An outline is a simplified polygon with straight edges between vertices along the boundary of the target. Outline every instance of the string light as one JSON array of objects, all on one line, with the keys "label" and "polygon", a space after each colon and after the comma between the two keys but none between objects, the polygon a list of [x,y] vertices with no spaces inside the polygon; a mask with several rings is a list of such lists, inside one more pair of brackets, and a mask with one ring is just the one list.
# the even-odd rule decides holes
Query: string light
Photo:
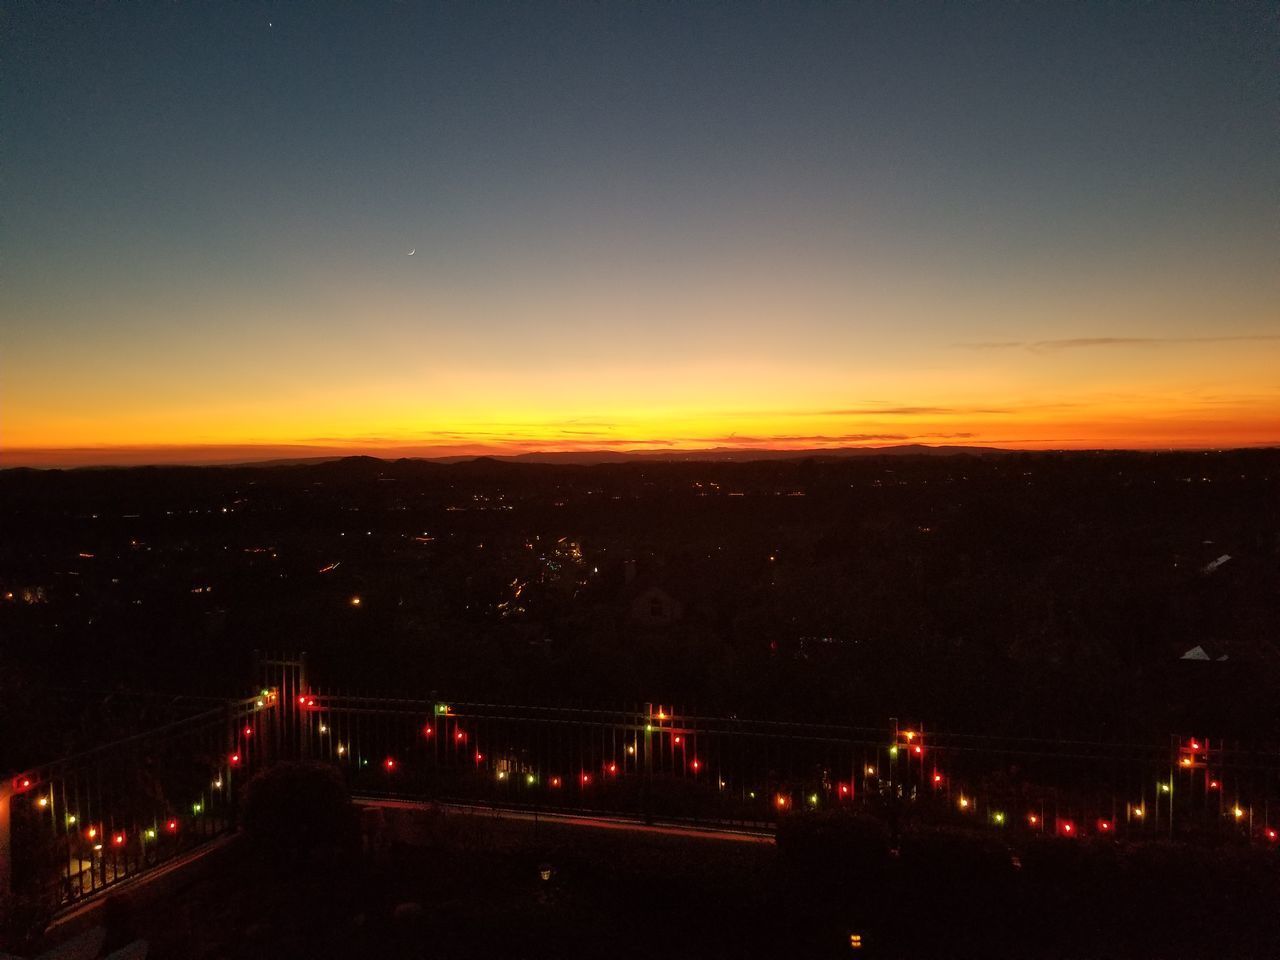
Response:
[{"label": "string light", "polygon": [[434,734],[434,730],[431,724],[426,724],[423,729],[423,735],[427,738],[431,738]]},{"label": "string light", "polygon": [[787,795],[779,793],[775,798],[775,804],[779,810],[787,808],[790,803],[790,799]]},{"label": "string light", "polygon": [[1275,828],[1268,827],[1265,831],[1266,838],[1270,841],[1276,841],[1280,836]]},{"label": "string light", "polygon": [[496,776],[497,780],[501,781],[505,781],[507,778],[507,773],[503,770],[499,770]]},{"label": "string light", "polygon": [[891,758],[897,758],[899,751],[897,744],[890,746],[888,753]]},{"label": "string light", "polygon": [[617,766],[615,762],[611,762],[606,766],[606,771],[611,775],[616,775],[617,771]]},{"label": "string light", "polygon": [[552,776],[549,781],[551,788],[558,788],[562,785],[562,781],[561,777],[557,776]]},{"label": "string light", "polygon": [[699,772],[702,764],[696,757],[690,761],[690,766],[691,770],[695,773]]},{"label": "string light", "polygon": [[1234,816],[1236,820],[1242,819],[1245,815],[1245,811],[1237,805],[1234,806],[1232,811]]},{"label": "string light", "polygon": [[591,781],[591,777],[590,774],[584,772],[581,775],[580,779],[583,786],[589,785]]},{"label": "string light", "polygon": [[1167,794],[1171,792],[1171,785],[1167,783],[1162,782],[1158,785],[1161,793],[1165,793]]},{"label": "string light", "polygon": [[199,815],[203,810],[203,806],[202,802],[196,801],[192,805],[193,814]]},{"label": "string light", "polygon": [[223,782],[221,778],[213,780],[212,787],[215,789],[221,789],[223,785]]},{"label": "string light", "polygon": [[1133,808],[1132,813],[1133,816],[1139,819],[1144,818],[1144,809],[1141,805],[1137,807]]},{"label": "string light", "polygon": [[393,772],[396,767],[396,760],[391,757],[387,757],[383,762],[383,766],[388,773]]},{"label": "string light", "polygon": [[74,814],[68,814],[66,818],[66,823],[68,826],[72,826],[76,824],[77,820],[77,816]]},{"label": "string light", "polygon": [[527,785],[534,785],[536,782],[536,776],[530,772],[526,777],[526,781]]},{"label": "string light", "polygon": [[37,799],[37,804],[41,809],[46,808],[49,804],[49,797],[42,795]]},{"label": "string light", "polygon": [[247,738],[253,736],[253,730],[251,726],[247,726],[243,728],[243,735]]},{"label": "string light", "polygon": [[870,765],[866,765],[864,773],[868,776],[876,776],[876,768]]},{"label": "string light", "polygon": [[1105,833],[1111,831],[1111,823],[1105,819],[1099,819],[1097,824],[1099,831]]},{"label": "string light", "polygon": [[474,758],[476,764],[480,764],[484,759],[484,755],[480,751],[476,751]]},{"label": "string light", "polygon": [[962,810],[966,809],[970,806],[970,802],[967,797],[961,796],[959,800],[959,806]]},{"label": "string light", "polygon": [[814,793],[809,796],[809,803],[813,806],[817,806],[819,799],[818,793]]},{"label": "string light", "polygon": [[939,773],[934,772],[932,780],[934,784],[941,784],[943,780],[943,776]]},{"label": "string light", "polygon": [[1074,832],[1074,825],[1069,821],[1062,821],[1060,824],[1060,829],[1063,834],[1068,835],[1072,835]]},{"label": "string light", "polygon": [[153,828],[147,828],[144,835],[146,839],[150,840],[155,839],[157,835],[157,831]]},{"label": "string light", "polygon": [[1039,824],[1039,818],[1036,814],[1032,813],[1027,816],[1029,825],[1035,826]]},{"label": "string light", "polygon": [[921,745],[916,745],[912,751],[918,756],[923,754],[923,749]]},{"label": "string light", "polygon": [[1005,813],[997,811],[992,814],[992,820],[997,825],[1003,825],[1005,821]]},{"label": "string light", "polygon": [[239,764],[241,759],[241,755],[237,752],[230,754],[229,761],[230,765],[235,766]]},{"label": "string light", "polygon": [[177,833],[179,825],[177,819],[169,819],[166,824],[167,831],[171,833]]},{"label": "string light", "polygon": [[1214,790],[1219,789],[1220,785],[1217,780],[1210,780],[1208,786],[1209,789]]},{"label": "string light", "polygon": [[634,744],[627,744],[626,751],[628,755],[634,756],[636,752],[636,748]]},{"label": "string light", "polygon": [[338,756],[343,756],[346,752],[346,747],[342,744],[338,744],[336,747],[336,752]]},{"label": "string light", "polygon": [[86,831],[87,838],[91,840],[96,839],[98,832],[96,826],[90,826]]},{"label": "string light", "polygon": [[842,783],[839,787],[839,791],[842,796],[846,796],[850,794],[850,789],[849,785]]},{"label": "string light", "polygon": [[124,832],[118,832],[113,837],[113,844],[117,846],[123,846],[126,841],[126,836]]},{"label": "string light", "polygon": [[904,735],[908,742],[913,741],[916,735],[914,731],[905,731]]}]

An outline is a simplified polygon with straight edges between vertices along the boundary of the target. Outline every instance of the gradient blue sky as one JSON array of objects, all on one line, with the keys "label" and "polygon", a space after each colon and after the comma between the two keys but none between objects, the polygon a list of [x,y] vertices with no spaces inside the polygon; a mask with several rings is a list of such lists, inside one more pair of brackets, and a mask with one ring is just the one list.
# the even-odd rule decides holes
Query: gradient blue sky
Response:
[{"label": "gradient blue sky", "polygon": [[805,446],[921,440],[1041,446],[1219,445],[1280,441],[1280,28],[1275,4],[454,3],[18,3],[5,9],[0,91],[4,204],[0,456],[6,463],[205,459],[320,449],[432,452],[749,443]]}]

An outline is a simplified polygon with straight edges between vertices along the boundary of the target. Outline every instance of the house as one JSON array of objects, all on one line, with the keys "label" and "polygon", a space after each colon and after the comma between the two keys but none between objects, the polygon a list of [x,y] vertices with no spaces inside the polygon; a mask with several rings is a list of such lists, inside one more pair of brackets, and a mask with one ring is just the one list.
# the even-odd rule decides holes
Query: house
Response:
[{"label": "house", "polygon": [[651,626],[662,626],[681,620],[684,614],[684,604],[658,585],[651,585],[640,589],[631,596],[629,605],[630,617],[635,622]]}]

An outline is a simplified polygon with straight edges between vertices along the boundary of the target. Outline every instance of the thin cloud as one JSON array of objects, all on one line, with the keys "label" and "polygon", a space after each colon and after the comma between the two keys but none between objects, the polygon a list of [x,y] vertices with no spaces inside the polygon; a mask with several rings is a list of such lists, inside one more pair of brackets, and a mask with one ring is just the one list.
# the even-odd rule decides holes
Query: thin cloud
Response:
[{"label": "thin cloud", "polygon": [[939,415],[1008,414],[1013,410],[996,408],[924,406],[899,406],[897,407],[868,407],[815,411],[813,415],[826,416],[860,416],[887,415],[922,416]]},{"label": "thin cloud", "polygon": [[1280,341],[1280,335],[1269,335],[1262,334],[1210,337],[1101,337],[1058,339],[1034,341],[996,341],[961,343],[955,345],[966,349],[981,350],[1025,349],[1031,352],[1048,352],[1095,347],[1132,346],[1153,347],[1169,345],[1225,343],[1240,342],[1271,342]]}]

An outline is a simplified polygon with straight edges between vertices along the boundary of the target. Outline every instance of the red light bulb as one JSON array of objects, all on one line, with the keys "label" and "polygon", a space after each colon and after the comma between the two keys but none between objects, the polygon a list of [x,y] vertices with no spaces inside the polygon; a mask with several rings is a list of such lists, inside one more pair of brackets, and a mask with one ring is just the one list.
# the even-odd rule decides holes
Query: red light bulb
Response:
[{"label": "red light bulb", "polygon": [[384,760],[383,765],[388,772],[392,772],[395,768],[396,762],[393,758],[389,757]]},{"label": "red light bulb", "polygon": [[236,752],[229,755],[229,763],[234,766],[239,764],[241,758],[240,753]]},{"label": "red light bulb", "polygon": [[246,726],[243,730],[243,734],[246,738],[252,736],[253,732],[252,727]]},{"label": "red light bulb", "polygon": [[591,778],[590,774],[586,773],[581,773],[581,782],[584,786],[589,784],[591,782]]},{"label": "red light bulb", "polygon": [[113,844],[117,846],[123,846],[126,839],[124,832],[118,832],[113,837]]},{"label": "red light bulb", "polygon": [[433,727],[429,724],[423,727],[423,732],[424,736],[428,738],[432,737],[434,733]]},{"label": "red light bulb", "polygon": [[166,824],[166,829],[171,833],[176,833],[178,829],[178,821],[175,819],[169,819]]}]

